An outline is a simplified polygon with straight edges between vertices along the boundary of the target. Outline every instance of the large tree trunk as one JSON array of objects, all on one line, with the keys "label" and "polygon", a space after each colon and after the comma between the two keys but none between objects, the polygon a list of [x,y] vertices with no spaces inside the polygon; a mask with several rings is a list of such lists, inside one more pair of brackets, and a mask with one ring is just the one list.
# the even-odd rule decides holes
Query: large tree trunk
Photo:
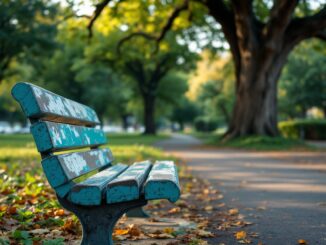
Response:
[{"label": "large tree trunk", "polygon": [[155,96],[147,95],[143,97],[144,107],[144,121],[145,129],[144,134],[156,134],[155,115]]},{"label": "large tree trunk", "polygon": [[280,75],[281,70],[286,60],[288,52],[286,50],[279,52],[275,51],[274,53],[270,51],[264,55],[261,51],[254,53],[250,59],[246,58],[241,60],[241,70],[236,71],[237,76],[236,91],[236,99],[231,120],[229,125],[229,129],[225,135],[226,139],[237,137],[252,135],[278,136],[277,119],[277,81]]},{"label": "large tree trunk", "polygon": [[225,4],[223,0],[207,0],[205,2],[210,14],[220,23],[225,37],[229,44],[235,66],[236,74],[236,100],[229,128],[225,135],[225,139],[255,134],[262,135],[275,136],[278,134],[277,125],[277,82],[282,68],[290,51],[301,41],[308,38],[315,37],[326,39],[325,31],[326,23],[326,6],[314,15],[300,18],[293,15],[295,9],[299,1],[298,0],[278,1],[273,1],[273,6],[270,11],[267,21],[263,22],[256,17],[252,0],[232,0],[229,5]]}]

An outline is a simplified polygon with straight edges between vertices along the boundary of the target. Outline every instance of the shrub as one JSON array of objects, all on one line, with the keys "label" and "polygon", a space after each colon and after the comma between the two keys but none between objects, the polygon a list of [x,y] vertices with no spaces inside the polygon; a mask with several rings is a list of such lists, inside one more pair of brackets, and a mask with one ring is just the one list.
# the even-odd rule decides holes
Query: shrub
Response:
[{"label": "shrub", "polygon": [[282,135],[287,138],[292,138],[296,139],[303,138],[301,139],[322,140],[326,140],[326,120],[317,120],[307,119],[303,119],[301,120],[297,120],[281,122],[279,124],[279,129]]},{"label": "shrub", "polygon": [[202,132],[211,132],[217,129],[218,125],[218,122],[215,120],[211,118],[203,117],[198,117],[197,119],[196,117],[194,124],[197,131]]}]

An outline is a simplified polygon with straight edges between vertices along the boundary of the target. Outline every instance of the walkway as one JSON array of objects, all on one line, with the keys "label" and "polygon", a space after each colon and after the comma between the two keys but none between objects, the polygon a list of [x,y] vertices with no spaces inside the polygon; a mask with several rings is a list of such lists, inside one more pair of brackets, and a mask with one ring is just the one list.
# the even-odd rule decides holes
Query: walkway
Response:
[{"label": "walkway", "polygon": [[[310,244],[326,244],[326,153],[308,152],[252,152],[236,150],[227,150],[211,149],[202,146],[200,141],[190,136],[174,134],[172,138],[161,142],[156,145],[166,151],[184,159],[192,169],[194,174],[209,180],[213,186],[222,191],[224,195],[224,201],[228,207],[239,209],[241,214],[245,215],[245,219],[255,224],[246,228],[247,231],[258,232],[259,236],[258,240],[269,245],[278,245],[297,244],[298,239],[304,239]],[[234,244],[234,239],[231,235],[220,239],[227,244]]]}]

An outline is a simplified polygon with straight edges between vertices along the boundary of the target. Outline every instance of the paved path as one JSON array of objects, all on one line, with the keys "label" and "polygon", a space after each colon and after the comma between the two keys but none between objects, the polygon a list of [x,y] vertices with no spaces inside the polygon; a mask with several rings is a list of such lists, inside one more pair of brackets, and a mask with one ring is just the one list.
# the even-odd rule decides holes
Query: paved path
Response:
[{"label": "paved path", "polygon": [[[297,244],[297,239],[304,239],[310,244],[326,244],[326,153],[306,152],[254,152],[231,150],[208,149],[207,147],[202,147],[200,141],[190,136],[174,134],[172,138],[158,143],[157,146],[186,160],[187,164],[192,168],[194,174],[210,180],[211,184],[223,192],[226,205],[233,208],[239,208],[240,212],[246,216],[245,220],[254,222],[254,226],[248,226],[247,231],[259,232],[259,241],[269,245],[278,245]],[[228,244],[234,244],[234,240],[231,235],[220,239]]]}]

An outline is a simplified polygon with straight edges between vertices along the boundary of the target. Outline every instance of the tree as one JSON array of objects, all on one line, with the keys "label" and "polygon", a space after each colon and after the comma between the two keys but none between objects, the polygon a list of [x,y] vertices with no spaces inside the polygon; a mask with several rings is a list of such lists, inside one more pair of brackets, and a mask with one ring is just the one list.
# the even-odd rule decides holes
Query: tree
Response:
[{"label": "tree", "polygon": [[[100,60],[94,61],[89,60],[92,53],[93,45],[87,42],[87,33],[84,27],[85,23],[84,19],[74,19],[72,18],[60,25],[60,30],[57,36],[57,48],[53,54],[49,57],[38,59],[38,65],[33,69],[35,70],[34,79],[38,84],[64,96],[88,105],[94,108],[102,122],[104,118],[114,119],[119,118],[124,111],[126,106],[126,100],[129,96],[130,90],[125,83],[121,82],[121,77],[108,66],[108,64]],[[109,98],[109,103],[104,102]]]},{"label": "tree", "polygon": [[47,3],[47,1],[40,0],[20,1],[22,0],[13,1],[5,0],[0,2],[0,84],[3,79],[8,68],[13,59],[17,57],[27,50],[31,51],[35,51],[34,54],[43,49],[46,50],[54,46],[53,39],[49,37],[55,35],[56,28],[53,20],[58,8],[57,4]]},{"label": "tree", "polygon": [[[163,26],[159,25],[161,33],[147,33],[143,31],[136,32],[128,37],[141,36],[159,43],[163,40],[169,30],[174,28],[174,23],[184,12],[188,12],[187,19],[195,23],[201,12],[200,24],[207,23],[207,16],[213,17],[220,25],[225,38],[229,45],[235,67],[236,87],[236,99],[228,130],[225,136],[226,139],[245,135],[256,134],[274,136],[278,134],[277,125],[277,82],[288,55],[295,46],[303,40],[314,37],[325,39],[326,17],[326,4],[313,11],[308,1],[302,1],[300,5],[298,0],[275,0],[271,5],[271,1],[235,0],[185,0],[181,3],[174,0],[175,4],[165,3],[152,4],[151,12],[158,12],[171,6],[176,6]],[[103,0],[97,5],[93,16],[88,26],[90,30],[110,0]],[[202,6],[207,7],[207,12],[202,11]],[[155,13],[149,16],[156,17]]]},{"label": "tree", "polygon": [[192,123],[196,117],[197,115],[198,117],[199,112],[198,108],[195,103],[189,100],[188,98],[184,97],[183,98],[179,98],[180,102],[179,101],[180,105],[174,108],[174,109],[171,116],[171,120],[178,123],[180,127],[180,130],[183,131],[186,123]]},{"label": "tree", "polygon": [[[191,68],[198,54],[189,52],[187,45],[178,43],[178,31],[170,31],[160,43],[158,46],[148,43],[147,39],[143,38],[132,38],[133,33],[140,29],[150,30],[154,30],[157,20],[153,22],[144,17],[149,13],[145,3],[141,2],[133,2],[119,5],[119,9],[108,9],[103,21],[107,18],[112,20],[113,24],[107,27],[100,26],[94,29],[92,42],[97,44],[93,48],[91,61],[101,60],[106,62],[117,71],[120,71],[121,75],[126,75],[134,82],[135,92],[141,96],[143,107],[143,120],[145,127],[145,134],[156,134],[156,122],[155,120],[158,100],[165,97],[163,92],[164,84],[169,84],[168,94],[173,94],[180,91],[178,84],[179,77],[175,75],[175,81],[171,81],[171,74],[181,71],[186,71]],[[170,104],[174,102],[171,96],[169,96],[170,100]],[[175,97],[180,97],[180,94]]]},{"label": "tree", "polygon": [[284,113],[291,118],[296,117],[305,117],[308,109],[312,107],[317,107],[323,110],[326,117],[326,58],[325,54],[326,47],[325,43],[317,42],[302,42],[289,57],[289,60],[280,79],[280,112]]}]

